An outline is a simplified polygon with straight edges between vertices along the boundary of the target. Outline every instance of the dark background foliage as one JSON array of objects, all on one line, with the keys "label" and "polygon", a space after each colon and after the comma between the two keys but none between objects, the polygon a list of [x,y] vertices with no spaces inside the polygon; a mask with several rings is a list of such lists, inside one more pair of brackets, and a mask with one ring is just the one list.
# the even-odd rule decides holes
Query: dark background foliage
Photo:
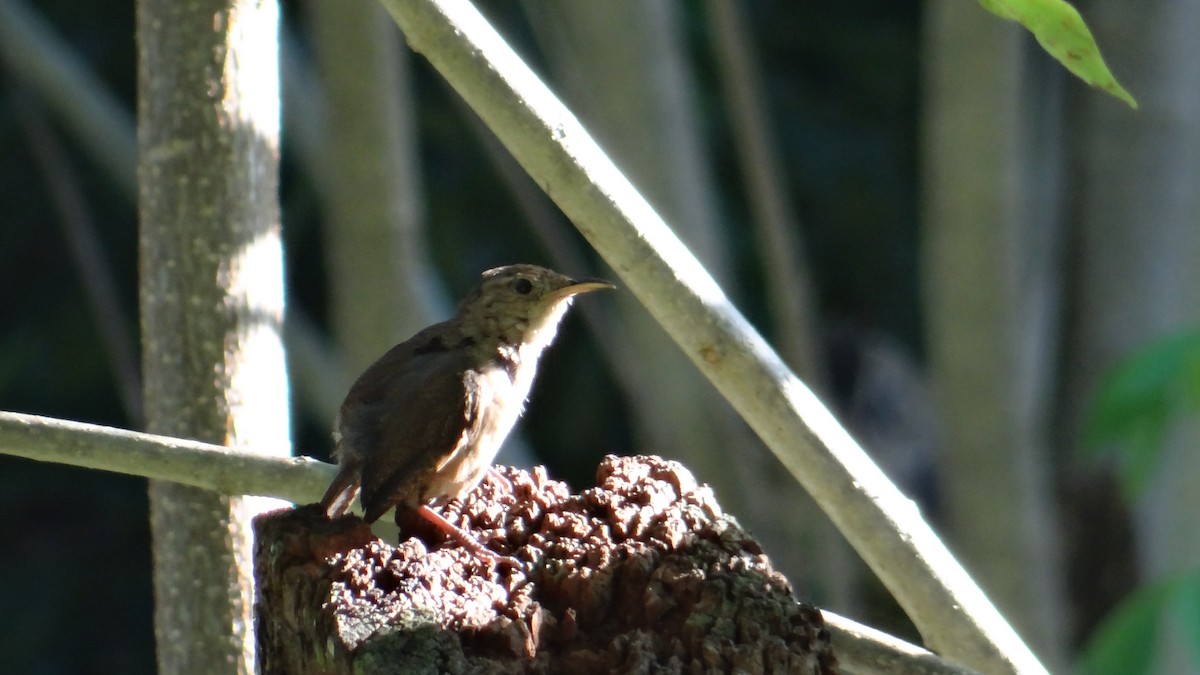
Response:
[{"label": "dark background foliage", "polygon": [[[917,45],[918,10],[915,2],[780,3],[761,1],[747,3],[793,197],[800,211],[823,314],[891,335],[917,354],[920,344],[915,268]],[[6,586],[0,601],[0,649],[6,672],[30,673],[152,672],[154,665],[148,528],[144,480],[0,456],[0,577]],[[113,372],[45,180],[35,160],[25,115],[43,118],[60,141],[71,170],[57,179],[77,182],[119,290],[123,321],[137,335],[137,224],[135,204],[56,128],[39,101],[0,70],[0,289],[0,408],[137,429],[119,401]],[[471,133],[455,96],[419,58],[415,77],[431,246],[438,268],[457,297],[486,266],[509,261],[545,261]],[[542,460],[576,484],[586,484],[600,454],[625,451],[629,443],[616,388],[597,361],[581,322],[573,317],[548,360],[524,425]],[[738,276],[745,293],[735,301],[757,322],[763,321],[762,283],[750,241],[731,140],[698,3],[684,3],[701,91],[701,112],[722,192],[719,199]],[[39,1],[33,4],[131,112],[135,109],[134,3]],[[318,209],[314,191],[293,167],[284,133],[282,181],[289,303],[318,318],[326,316]],[[483,8],[524,55],[536,55],[525,18],[516,4],[489,2]],[[295,451],[324,457],[328,450],[328,421],[295,414]],[[304,7],[288,4],[284,24],[305,44]],[[585,417],[570,412],[582,407],[596,412]]]}]

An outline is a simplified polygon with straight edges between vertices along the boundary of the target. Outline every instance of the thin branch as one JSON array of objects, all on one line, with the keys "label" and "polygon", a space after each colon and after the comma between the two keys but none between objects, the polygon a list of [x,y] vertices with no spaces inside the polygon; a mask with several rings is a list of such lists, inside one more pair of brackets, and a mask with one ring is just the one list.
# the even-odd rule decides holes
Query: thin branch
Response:
[{"label": "thin branch", "polygon": [[223,446],[83,423],[12,412],[0,412],[0,453],[37,460],[139,476],[197,487],[228,495],[251,495],[275,497],[296,503],[310,503],[318,500],[336,473],[334,466],[306,457],[289,457],[254,454]]},{"label": "thin branch", "polygon": [[928,651],[892,636],[823,609],[821,612],[831,636],[840,671],[853,674],[894,673],[903,673],[907,675],[971,675],[977,672],[951,663]]},{"label": "thin branch", "polygon": [[903,496],[829,412],[732,305],[710,275],[604,153],[568,109],[544,86],[470,3],[429,0],[383,0],[415,50],[427,57],[584,234],[668,333],[741,414],[826,511],[909,614],[931,646],[956,661],[991,671],[1039,673],[1046,671],[924,521],[914,504]]}]

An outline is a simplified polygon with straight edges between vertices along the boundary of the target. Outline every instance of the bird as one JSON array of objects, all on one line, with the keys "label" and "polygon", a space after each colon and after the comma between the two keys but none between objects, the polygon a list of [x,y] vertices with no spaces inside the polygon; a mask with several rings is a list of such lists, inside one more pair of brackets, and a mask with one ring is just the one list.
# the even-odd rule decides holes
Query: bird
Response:
[{"label": "bird", "polygon": [[560,324],[575,296],[616,286],[602,279],[570,277],[537,265],[513,264],[484,271],[478,284],[465,296],[450,319],[427,327],[390,349],[364,371],[352,385],[337,413],[333,434],[338,471],[320,503],[329,519],[344,515],[359,495],[366,522],[371,523],[396,506],[398,523],[403,509],[412,509],[438,529],[477,553],[489,554],[483,546],[430,508],[466,494],[487,474],[501,446],[522,413],[544,351],[553,342]]}]

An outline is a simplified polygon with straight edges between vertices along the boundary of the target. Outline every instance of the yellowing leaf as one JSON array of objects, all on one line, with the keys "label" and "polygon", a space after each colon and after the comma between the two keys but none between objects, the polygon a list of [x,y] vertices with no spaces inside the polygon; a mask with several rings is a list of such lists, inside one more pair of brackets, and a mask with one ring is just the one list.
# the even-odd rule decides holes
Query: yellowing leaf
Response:
[{"label": "yellowing leaf", "polygon": [[1106,91],[1136,109],[1138,105],[1135,99],[1119,84],[1106,65],[1092,35],[1077,10],[1063,0],[979,0],[981,5],[1000,17],[1018,22],[1030,31],[1046,51],[1080,79],[1092,86]]}]

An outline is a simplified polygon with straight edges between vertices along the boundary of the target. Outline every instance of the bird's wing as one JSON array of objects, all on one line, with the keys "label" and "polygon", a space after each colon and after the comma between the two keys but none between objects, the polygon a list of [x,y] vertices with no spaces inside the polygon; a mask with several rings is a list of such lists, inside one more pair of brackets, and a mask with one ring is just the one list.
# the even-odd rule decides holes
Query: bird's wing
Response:
[{"label": "bird's wing", "polygon": [[365,447],[361,495],[367,521],[372,522],[397,503],[404,502],[413,505],[424,497],[420,493],[441,458],[453,452],[467,437],[472,420],[476,417],[476,398],[469,395],[467,381],[471,365],[464,349],[452,349],[427,352],[412,356],[402,369],[392,372],[379,400],[373,404],[371,430],[358,441],[373,444]]}]

